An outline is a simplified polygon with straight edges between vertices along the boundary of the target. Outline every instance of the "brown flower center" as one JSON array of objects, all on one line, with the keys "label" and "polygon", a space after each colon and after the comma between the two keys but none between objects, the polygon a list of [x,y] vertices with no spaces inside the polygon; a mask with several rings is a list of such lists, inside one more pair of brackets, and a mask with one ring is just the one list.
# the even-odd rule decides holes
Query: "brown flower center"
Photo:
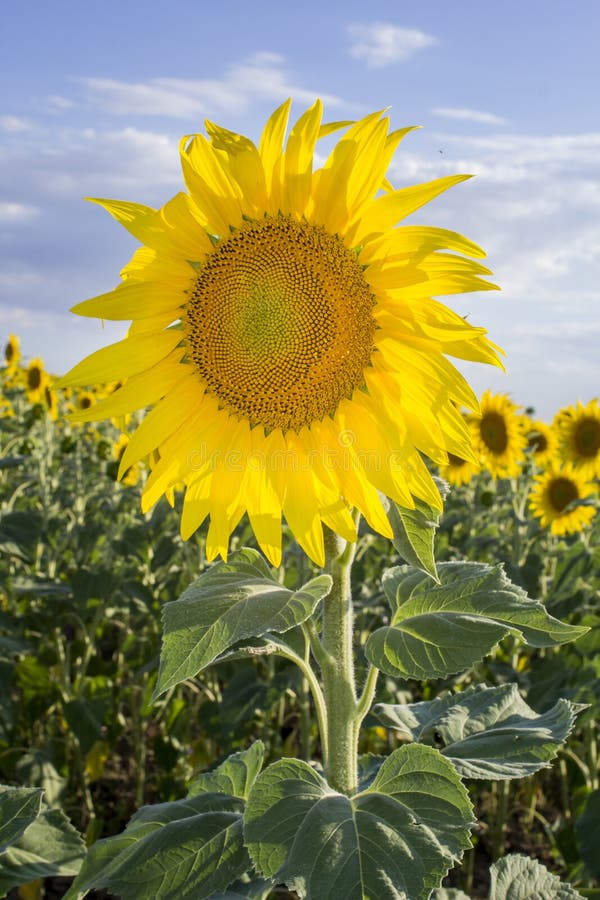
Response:
[{"label": "brown flower center", "polygon": [[28,388],[32,391],[39,389],[42,380],[41,369],[37,366],[31,366],[27,372],[27,380]]},{"label": "brown flower center", "polygon": [[222,405],[257,426],[295,430],[334,413],[340,401],[364,384],[364,369],[370,362],[376,325],[372,313],[375,299],[355,255],[340,238],[327,232],[323,227],[296,220],[286,215],[246,223],[226,240],[220,242],[200,272],[186,310],[184,325],[192,360],[209,391],[217,396]]},{"label": "brown flower center", "polygon": [[592,458],[596,456],[600,450],[600,422],[595,418],[584,418],[577,423],[574,435],[574,441],[577,452],[582,456]]},{"label": "brown flower center", "polygon": [[500,413],[493,411],[489,411],[484,414],[479,424],[481,438],[488,450],[495,454],[500,455],[506,451],[508,444],[508,434],[505,419]]},{"label": "brown flower center", "polygon": [[562,513],[568,505],[579,497],[578,489],[575,483],[570,479],[563,476],[555,478],[549,485],[548,490],[548,499],[554,510],[558,513]]}]

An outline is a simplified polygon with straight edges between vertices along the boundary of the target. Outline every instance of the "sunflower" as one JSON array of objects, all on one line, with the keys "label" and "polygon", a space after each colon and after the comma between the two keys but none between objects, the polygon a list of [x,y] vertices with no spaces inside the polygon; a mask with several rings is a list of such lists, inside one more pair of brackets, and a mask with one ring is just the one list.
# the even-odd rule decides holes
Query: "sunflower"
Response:
[{"label": "sunflower", "polygon": [[11,402],[8,398],[0,396],[0,419],[14,417],[14,410]]},{"label": "sunflower", "polygon": [[[127,447],[130,441],[129,435],[122,433],[112,445],[112,455],[114,460],[120,463]],[[125,484],[130,486],[136,484],[139,479],[139,467],[134,465],[121,475],[120,480]]]},{"label": "sunflower", "polygon": [[83,390],[76,393],[74,404],[75,408],[83,411],[91,408],[96,402],[96,397],[92,392]]},{"label": "sunflower", "polygon": [[43,398],[46,409],[49,416],[53,421],[56,421],[58,417],[58,397],[56,391],[51,388],[50,384],[46,384],[44,389]]},{"label": "sunflower", "polygon": [[[477,409],[477,397],[446,356],[500,365],[496,347],[476,328],[432,297],[496,287],[480,277],[491,273],[478,261],[485,253],[462,235],[435,227],[395,225],[445,190],[470,176],[456,175],[394,191],[385,173],[399,142],[411,128],[389,132],[389,120],[378,111],[354,123],[321,124],[320,100],[302,114],[285,140],[290,104],[288,100],[269,117],[257,148],[248,138],[207,121],[208,138],[198,134],[182,138],[180,153],[187,193],[179,193],[158,210],[125,201],[95,200],[143,244],[121,274],[124,282],[111,292],[79,304],[73,311],[85,316],[133,321],[126,338],[87,357],[62,379],[63,386],[127,379],[120,389],[77,418],[84,421],[152,407],[124,450],[121,472],[153,452],[157,460],[145,486],[142,503],[144,511],[177,484],[186,487],[180,532],[187,539],[209,515],[207,557],[226,556],[231,533],[246,512],[261,548],[275,566],[281,559],[281,516],[308,555],[320,565],[324,560],[323,523],[350,541],[357,540],[353,508],[361,512],[376,532],[392,537],[381,493],[411,509],[417,496],[441,509],[441,499],[420,453],[445,466],[449,453],[472,459],[470,435],[456,406]],[[316,141],[342,127],[346,130],[321,168],[312,171]]]},{"label": "sunflower", "polygon": [[578,505],[578,501],[584,501],[594,494],[594,484],[585,481],[581,471],[568,462],[561,466],[553,464],[546,471],[535,477],[535,485],[530,495],[529,506],[535,516],[539,518],[542,526],[549,526],[552,533],[558,535],[580,532],[584,526],[588,525],[596,513],[596,507],[588,505]]},{"label": "sunflower", "polygon": [[527,440],[527,450],[537,466],[543,467],[555,459],[557,452],[557,441],[556,434],[551,425],[539,420],[534,420],[528,417],[523,417],[523,427]]},{"label": "sunflower", "polygon": [[16,335],[10,334],[4,349],[4,356],[8,375],[13,374],[18,369],[21,357],[20,348],[20,340]]},{"label": "sunflower", "polygon": [[468,484],[476,474],[478,474],[481,470],[477,463],[470,460],[466,460],[448,452],[448,465],[440,467],[440,476],[452,485],[459,486]]},{"label": "sunflower", "polygon": [[28,400],[32,403],[44,402],[44,394],[46,387],[50,382],[50,377],[45,370],[43,362],[40,358],[35,358],[30,361],[24,373],[24,384]]},{"label": "sunflower", "polygon": [[474,448],[480,460],[481,466],[487,469],[493,477],[513,477],[519,474],[527,442],[517,411],[517,407],[505,394],[493,394],[488,390],[482,394],[480,415],[471,418],[471,425]]},{"label": "sunflower", "polygon": [[596,397],[585,406],[579,401],[576,406],[569,406],[558,411],[553,424],[558,436],[559,448],[563,459],[572,463],[581,473],[584,478],[588,479],[600,477],[600,407]]}]

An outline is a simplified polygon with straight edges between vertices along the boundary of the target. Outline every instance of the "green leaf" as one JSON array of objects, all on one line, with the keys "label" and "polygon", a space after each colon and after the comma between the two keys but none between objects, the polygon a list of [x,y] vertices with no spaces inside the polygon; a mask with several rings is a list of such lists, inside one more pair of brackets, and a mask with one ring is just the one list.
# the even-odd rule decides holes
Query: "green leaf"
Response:
[{"label": "green leaf", "polygon": [[547,766],[571,731],[575,718],[574,706],[567,700],[559,700],[554,707],[540,715],[530,708],[521,696],[517,684],[505,684],[497,687],[473,686],[460,693],[447,695],[431,701],[405,705],[377,704],[373,709],[374,714],[387,726],[400,731],[403,736],[413,741],[434,746],[451,761],[463,778],[507,779],[526,777]]},{"label": "green leaf", "polygon": [[598,851],[600,844],[600,790],[593,790],[588,796],[582,815],[577,819],[575,828],[576,832],[577,842],[581,857],[590,873],[596,878],[600,878],[600,859]]},{"label": "green leaf", "polygon": [[270,632],[284,632],[305,621],[313,612],[319,602],[330,591],[331,581],[330,575],[321,575],[313,579],[297,591],[292,591],[284,587],[273,577],[264,561],[256,551],[246,549],[232,555],[229,562],[215,564],[190,586],[177,601],[165,604],[163,611],[164,632],[159,675],[153,700],[168,689],[193,676],[213,662],[223,652],[237,643],[250,637],[260,637]]},{"label": "green leaf", "polygon": [[47,805],[53,807],[59,807],[66,787],[67,782],[65,778],[61,776],[51,761],[42,751],[32,751],[21,756],[15,766],[15,772],[22,783],[34,787],[42,788],[44,793],[44,800]]},{"label": "green leaf", "polygon": [[0,897],[15,887],[36,879],[58,875],[76,875],[85,854],[85,846],[80,836],[60,809],[44,810],[26,829],[18,840],[0,855]]},{"label": "green leaf", "polygon": [[468,669],[490,652],[497,643],[510,632],[518,634],[531,646],[542,647],[563,643],[585,634],[588,629],[564,624],[549,615],[542,603],[529,599],[523,589],[511,583],[500,566],[469,562],[446,562],[438,566],[439,584],[433,584],[428,576],[413,567],[403,566],[387,570],[383,577],[383,586],[392,611],[391,623],[370,634],[365,646],[365,652],[370,662],[386,673],[397,677],[423,679],[444,677]]},{"label": "green leaf", "polygon": [[71,900],[93,888],[105,888],[125,900],[201,900],[223,890],[251,866],[243,844],[242,811],[243,804],[236,798],[206,793],[178,801],[143,807],[136,813],[122,834],[99,841],[91,847],[79,873],[64,900]]},{"label": "green leaf", "polygon": [[260,879],[255,879],[246,882],[238,881],[233,884],[223,893],[216,894],[212,895],[211,900],[268,900],[276,886],[274,882]]},{"label": "green leaf", "polygon": [[490,868],[490,897],[494,900],[518,900],[518,898],[539,898],[545,900],[575,900],[582,897],[576,890],[569,885],[561,882],[559,878],[551,873],[539,861],[517,854],[510,854],[493,864]]},{"label": "green leaf", "polygon": [[0,854],[4,851],[20,837],[26,829],[37,817],[41,810],[41,806],[43,791],[38,788],[13,787],[0,785]]},{"label": "green leaf", "polygon": [[458,889],[450,889],[440,888],[432,893],[431,900],[471,900],[470,896]]},{"label": "green leaf", "polygon": [[264,744],[259,740],[254,742],[248,750],[233,754],[213,771],[201,775],[192,781],[188,789],[188,796],[192,797],[204,793],[219,793],[246,800],[253,784],[262,767],[265,751]]},{"label": "green leaf", "polygon": [[342,897],[346,900],[362,900],[365,896],[384,900],[425,900],[433,888],[438,886],[449,868],[470,844],[469,829],[472,824],[471,807],[466,790],[450,763],[432,748],[412,745],[395,750],[383,763],[370,786],[352,798],[335,792],[320,775],[304,761],[284,759],[270,766],[258,777],[250,793],[245,815],[246,843],[257,869],[265,876],[287,884],[308,900],[321,900],[325,897]]},{"label": "green leaf", "polygon": [[[393,502],[389,503],[388,516],[393,532],[393,545],[403,559],[410,565],[419,569],[438,581],[434,551],[434,539],[441,515],[440,511],[419,498],[415,498],[415,509],[407,509]],[[447,495],[448,485],[439,478],[434,478],[443,498]]]}]

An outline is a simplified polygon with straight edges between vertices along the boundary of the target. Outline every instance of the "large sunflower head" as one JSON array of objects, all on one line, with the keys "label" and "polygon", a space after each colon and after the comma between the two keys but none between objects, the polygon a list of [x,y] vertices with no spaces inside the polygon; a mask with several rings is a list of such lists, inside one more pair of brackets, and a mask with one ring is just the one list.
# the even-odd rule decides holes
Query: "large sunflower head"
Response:
[{"label": "large sunflower head", "polygon": [[558,437],[559,447],[562,458],[574,464],[585,479],[600,477],[600,407],[597,399],[593,399],[585,406],[579,401],[576,406],[565,407],[558,412],[553,423]]},{"label": "large sunflower head", "polygon": [[494,394],[490,391],[485,391],[481,398],[480,415],[472,417],[471,424],[473,445],[482,466],[488,470],[494,477],[512,477],[518,475],[523,461],[527,441],[518,412],[518,408],[505,394]]},{"label": "large sunflower head", "polygon": [[585,481],[581,472],[568,462],[560,466],[553,463],[547,470],[536,477],[534,487],[530,495],[529,505],[534,515],[539,518],[542,526],[549,527],[553,534],[560,535],[579,532],[590,523],[596,513],[596,507],[588,505],[579,505],[580,501],[584,501],[594,494],[594,484]]},{"label": "large sunflower head", "polygon": [[[298,118],[285,140],[290,104],[288,100],[269,117],[259,143],[207,122],[208,137],[193,135],[181,140],[181,160],[187,189],[157,210],[124,201],[96,200],[143,244],[122,272],[123,282],[113,291],[77,305],[79,315],[133,321],[126,339],[83,360],[61,382],[67,385],[122,379],[124,385],[92,409],[75,414],[80,421],[116,416],[152,406],[122,455],[121,472],[147,455],[154,461],[142,498],[145,510],[179,484],[185,487],[181,532],[187,538],[209,516],[207,555],[226,555],[230,533],[246,512],[263,551],[275,565],[280,561],[282,515],[309,557],[323,563],[323,523],[350,540],[356,540],[355,507],[379,533],[392,536],[381,493],[410,508],[418,496],[440,508],[440,498],[420,453],[445,466],[449,453],[472,460],[471,440],[458,408],[478,408],[472,390],[446,357],[498,364],[497,348],[475,327],[433,298],[438,295],[491,289],[480,248],[457,233],[437,228],[398,223],[466,175],[394,190],[385,173],[406,129],[390,132],[388,119],[377,112],[357,122],[323,126],[319,100]],[[345,131],[322,167],[312,170],[317,140],[343,127]]]}]

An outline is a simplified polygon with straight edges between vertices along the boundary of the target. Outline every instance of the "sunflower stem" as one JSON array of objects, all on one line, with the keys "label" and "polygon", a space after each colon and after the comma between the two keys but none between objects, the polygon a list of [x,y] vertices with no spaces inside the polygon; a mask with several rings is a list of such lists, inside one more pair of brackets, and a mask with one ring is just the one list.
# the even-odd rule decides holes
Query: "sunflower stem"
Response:
[{"label": "sunflower stem", "polygon": [[331,591],[323,602],[323,622],[322,641],[325,652],[322,671],[324,694],[327,711],[327,742],[328,752],[324,762],[328,783],[337,790],[348,795],[354,794],[357,788],[358,752],[358,730],[356,726],[357,707],[353,650],[353,612],[351,592],[351,569],[355,546],[341,539],[329,529],[325,529],[325,544],[327,568],[333,579]]}]

